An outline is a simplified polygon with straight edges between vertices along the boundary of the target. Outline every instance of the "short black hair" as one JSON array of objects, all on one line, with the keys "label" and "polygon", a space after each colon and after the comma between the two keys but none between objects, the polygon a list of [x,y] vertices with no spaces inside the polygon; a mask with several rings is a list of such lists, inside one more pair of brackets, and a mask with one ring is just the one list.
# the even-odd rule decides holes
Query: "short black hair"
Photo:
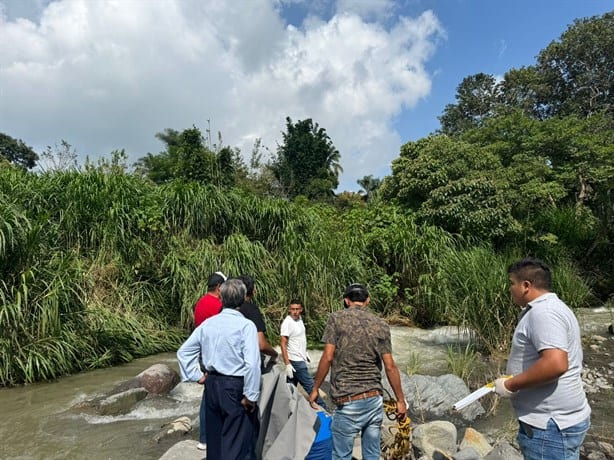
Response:
[{"label": "short black hair", "polygon": [[540,289],[551,290],[552,276],[550,269],[544,262],[536,258],[528,257],[511,264],[507,271],[509,275],[515,276],[518,280],[531,282],[536,288]]},{"label": "short black hair", "polygon": [[222,284],[226,281],[226,277],[220,272],[216,272],[212,274],[211,274],[207,281],[207,286],[209,291],[211,291]]},{"label": "short black hair", "polygon": [[252,297],[254,292],[254,282],[252,277],[244,274],[238,277],[245,285],[246,289],[246,296],[248,297]]},{"label": "short black hair", "polygon": [[348,298],[351,301],[363,302],[367,300],[369,296],[368,290],[362,285],[358,283],[353,283],[348,286],[345,290],[343,296],[344,298]]}]

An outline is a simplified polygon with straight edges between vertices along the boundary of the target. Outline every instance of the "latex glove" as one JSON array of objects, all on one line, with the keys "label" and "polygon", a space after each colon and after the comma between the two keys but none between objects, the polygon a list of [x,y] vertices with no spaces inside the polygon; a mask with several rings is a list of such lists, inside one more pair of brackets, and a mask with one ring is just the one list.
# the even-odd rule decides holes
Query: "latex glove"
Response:
[{"label": "latex glove", "polygon": [[513,392],[506,388],[504,382],[510,379],[512,377],[501,377],[495,380],[495,393],[501,397],[502,398],[510,398],[517,392]]},{"label": "latex glove", "polygon": [[295,370],[291,364],[287,364],[285,369],[286,375],[288,379],[293,379]]}]

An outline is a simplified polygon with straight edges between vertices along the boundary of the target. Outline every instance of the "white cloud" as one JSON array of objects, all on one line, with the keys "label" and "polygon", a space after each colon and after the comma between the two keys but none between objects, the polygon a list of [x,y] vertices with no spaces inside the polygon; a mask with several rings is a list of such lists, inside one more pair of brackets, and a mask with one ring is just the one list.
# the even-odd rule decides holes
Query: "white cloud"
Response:
[{"label": "white cloud", "polygon": [[500,39],[498,42],[498,58],[501,59],[504,55],[507,49],[507,44],[505,40],[504,39]]},{"label": "white cloud", "polygon": [[381,21],[390,18],[394,11],[396,5],[394,0],[338,0],[337,2],[336,9],[337,13],[353,13],[366,20],[377,20]]},{"label": "white cloud", "polygon": [[365,14],[373,15],[389,2],[362,2],[363,12],[338,13],[327,21],[313,17],[299,29],[286,25],[274,0],[215,1],[59,0],[49,4],[41,3],[40,19],[31,11],[32,21],[0,13],[0,43],[12,43],[0,48],[0,125],[5,133],[22,139],[37,150],[65,138],[80,154],[94,157],[124,147],[133,160],[163,147],[153,136],[166,128],[183,129],[194,125],[204,131],[210,118],[212,132],[221,131],[226,144],[240,147],[247,157],[254,139],[261,136],[265,145],[274,150],[284,128],[286,115],[295,121],[309,117],[325,128],[341,154],[344,171],[341,188],[357,189],[356,180],[369,173],[380,177],[398,153],[401,140],[393,127],[394,117],[430,93],[430,77],[423,67],[434,51],[434,43],[443,33],[437,18],[429,11],[416,18],[399,17],[390,28],[363,19]]}]

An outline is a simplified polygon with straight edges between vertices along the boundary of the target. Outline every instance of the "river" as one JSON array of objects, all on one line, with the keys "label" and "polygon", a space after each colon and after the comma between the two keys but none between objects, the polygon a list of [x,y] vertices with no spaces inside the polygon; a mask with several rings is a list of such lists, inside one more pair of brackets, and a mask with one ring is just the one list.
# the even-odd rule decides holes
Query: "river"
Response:
[{"label": "river", "polygon": [[[136,360],[126,365],[86,372],[62,378],[55,382],[29,385],[0,390],[0,459],[38,460],[65,459],[157,459],[169,448],[170,444],[156,444],[152,439],[160,430],[162,425],[180,416],[187,415],[193,419],[197,418],[199,400],[179,401],[168,398],[155,398],[138,405],[136,410],[123,416],[91,416],[69,411],[74,404],[107,392],[121,382],[131,378],[153,364],[165,363],[177,369],[175,353],[165,353]],[[446,373],[446,350],[448,345],[462,339],[453,328],[442,328],[429,331],[403,327],[392,327],[393,353],[400,369],[404,371],[419,366],[419,373],[434,375]],[[599,436],[612,442],[610,433],[614,432],[613,410],[610,390],[594,409],[593,429]],[[601,310],[583,311],[579,315],[585,335],[607,334],[606,327],[612,320],[612,312]],[[477,423],[475,428],[480,429],[506,423],[512,417],[508,406],[502,404],[496,415],[487,422]],[[614,358],[609,351],[598,353],[610,366]],[[312,351],[312,363],[317,363],[319,352]],[[197,439],[197,431],[190,434],[191,439]],[[607,342],[614,343],[614,339],[608,337]]]}]

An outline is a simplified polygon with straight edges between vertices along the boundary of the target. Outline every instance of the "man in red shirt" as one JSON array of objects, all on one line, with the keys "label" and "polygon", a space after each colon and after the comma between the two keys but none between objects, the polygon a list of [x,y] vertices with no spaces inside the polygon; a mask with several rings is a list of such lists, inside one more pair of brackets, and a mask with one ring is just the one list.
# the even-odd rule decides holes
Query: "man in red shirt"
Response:
[{"label": "man in red shirt", "polygon": [[[194,309],[194,318],[195,328],[197,328],[207,319],[218,314],[222,308],[222,302],[220,299],[220,286],[226,281],[227,277],[221,272],[215,272],[208,278],[207,285],[207,293],[198,300]],[[200,421],[199,434],[199,442],[197,446],[198,450],[206,450],[206,446],[205,399],[204,394],[201,401],[199,416]],[[204,384],[205,380],[205,376],[198,381],[199,384]],[[201,367],[204,373],[204,368],[201,361]]]},{"label": "man in red shirt", "polygon": [[208,318],[217,314],[221,311],[222,303],[219,298],[220,294],[220,285],[226,281],[226,276],[220,272],[214,272],[209,278],[207,284],[207,293],[198,300],[194,309],[194,318],[195,328],[197,327]]}]

